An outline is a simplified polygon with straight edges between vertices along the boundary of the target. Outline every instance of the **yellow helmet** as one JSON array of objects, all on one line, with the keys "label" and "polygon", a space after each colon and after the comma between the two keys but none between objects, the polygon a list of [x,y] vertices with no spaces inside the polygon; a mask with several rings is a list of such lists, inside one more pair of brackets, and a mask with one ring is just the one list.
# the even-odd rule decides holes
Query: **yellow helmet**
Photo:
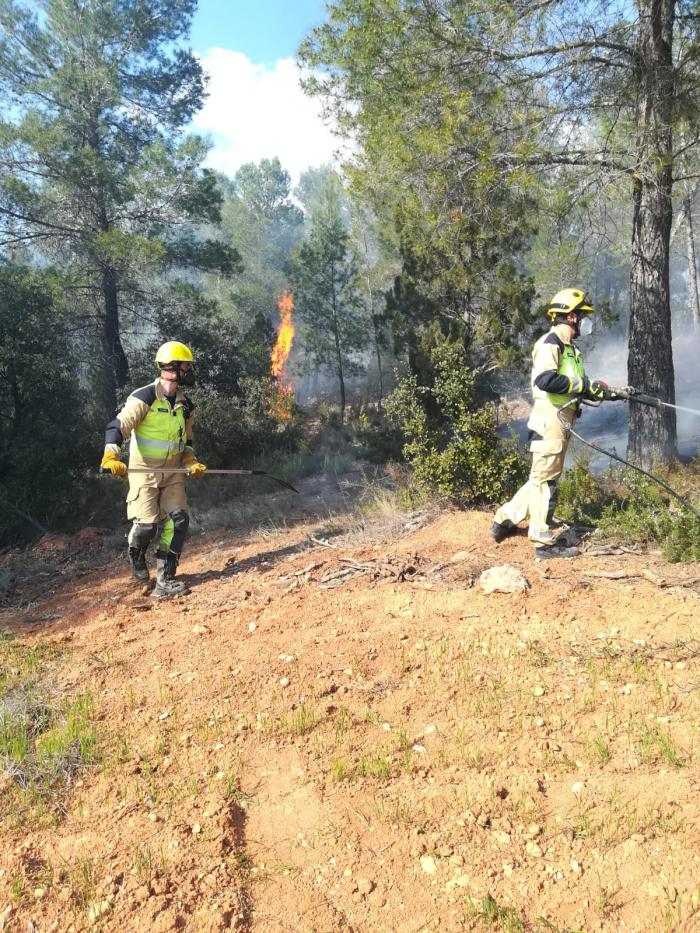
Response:
[{"label": "yellow helmet", "polygon": [[553,319],[560,314],[566,315],[573,312],[579,312],[583,314],[593,313],[594,311],[590,297],[582,290],[574,288],[568,288],[560,291],[552,298],[548,306],[547,314]]},{"label": "yellow helmet", "polygon": [[176,341],[168,341],[159,348],[156,354],[155,361],[157,365],[164,365],[175,362],[186,362],[193,363],[194,359],[191,350],[183,343]]}]

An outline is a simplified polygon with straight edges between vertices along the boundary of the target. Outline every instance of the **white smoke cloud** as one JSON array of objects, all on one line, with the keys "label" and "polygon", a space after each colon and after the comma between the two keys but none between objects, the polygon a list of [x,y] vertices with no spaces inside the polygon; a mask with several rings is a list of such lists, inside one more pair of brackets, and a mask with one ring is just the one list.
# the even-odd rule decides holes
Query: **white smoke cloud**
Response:
[{"label": "white smoke cloud", "polygon": [[[624,402],[605,402],[598,409],[584,408],[584,416],[575,428],[583,436],[606,449],[614,449],[624,457],[627,445],[629,414],[629,404]],[[687,327],[677,327],[680,332],[673,338],[673,349],[676,401],[677,405],[700,410],[700,382],[697,375],[697,362],[698,334]],[[628,351],[626,337],[598,340],[588,352],[583,341],[579,342],[585,356],[586,371],[591,379],[601,378],[614,386],[624,386],[627,382],[627,365]],[[677,421],[678,451],[684,457],[696,457],[700,452],[700,419],[698,415],[678,410]],[[595,458],[594,463],[602,467],[607,466],[606,458]]]},{"label": "white smoke cloud", "polygon": [[280,59],[272,67],[253,63],[244,53],[215,47],[200,60],[209,77],[208,99],[193,121],[196,130],[212,134],[213,148],[208,157],[208,165],[231,175],[243,164],[277,156],[296,184],[300,175],[306,168],[336,161],[334,155],[340,144],[322,118],[320,101],[305,95],[300,86],[300,71],[292,58]]}]

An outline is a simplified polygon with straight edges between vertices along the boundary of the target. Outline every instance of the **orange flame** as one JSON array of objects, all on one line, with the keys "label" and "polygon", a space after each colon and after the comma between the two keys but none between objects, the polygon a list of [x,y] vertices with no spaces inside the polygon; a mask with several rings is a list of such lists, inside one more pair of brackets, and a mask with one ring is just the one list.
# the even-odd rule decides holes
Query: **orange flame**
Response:
[{"label": "orange flame", "polygon": [[273,404],[273,413],[285,421],[290,415],[289,410],[290,404],[293,400],[294,390],[292,385],[285,384],[284,368],[293,344],[295,329],[291,319],[294,306],[293,295],[286,289],[277,303],[280,315],[280,322],[275,343],[271,353],[271,375],[277,382],[277,397]]},{"label": "orange flame", "polygon": [[293,295],[286,289],[277,303],[280,315],[280,322],[275,343],[271,355],[271,374],[281,382],[284,382],[284,367],[292,347],[295,331],[291,318],[294,307]]}]

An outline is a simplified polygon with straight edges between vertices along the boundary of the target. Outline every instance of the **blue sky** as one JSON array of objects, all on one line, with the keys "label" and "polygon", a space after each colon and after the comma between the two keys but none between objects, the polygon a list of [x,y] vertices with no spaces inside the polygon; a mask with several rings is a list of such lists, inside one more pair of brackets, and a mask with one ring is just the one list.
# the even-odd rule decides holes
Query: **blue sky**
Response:
[{"label": "blue sky", "polygon": [[339,142],[321,116],[321,102],[307,97],[301,89],[295,55],[298,45],[307,33],[325,20],[325,3],[320,0],[201,0],[193,21],[191,46],[199,55],[209,78],[207,102],[193,121],[195,130],[209,137],[213,145],[208,161],[209,165],[232,176],[242,164],[277,156],[296,184],[304,169],[334,161]]},{"label": "blue sky", "polygon": [[320,0],[235,0],[201,0],[194,18],[191,39],[192,47],[203,54],[211,47],[224,47],[245,53],[255,63],[272,64],[279,59],[293,56],[300,42],[309,31],[325,19],[325,3]]}]

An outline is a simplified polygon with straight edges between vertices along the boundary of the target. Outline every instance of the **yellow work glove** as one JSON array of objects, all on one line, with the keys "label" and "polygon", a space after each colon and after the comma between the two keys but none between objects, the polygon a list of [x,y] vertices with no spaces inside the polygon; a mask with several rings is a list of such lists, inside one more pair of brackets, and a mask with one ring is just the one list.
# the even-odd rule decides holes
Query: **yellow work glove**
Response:
[{"label": "yellow work glove", "polygon": [[113,475],[118,476],[126,477],[128,473],[127,465],[120,460],[117,452],[108,449],[104,454],[101,463],[101,469],[110,471]]},{"label": "yellow work glove", "polygon": [[198,477],[202,475],[207,469],[205,465],[197,460],[193,453],[189,452],[183,455],[182,466],[189,470],[189,476]]}]

